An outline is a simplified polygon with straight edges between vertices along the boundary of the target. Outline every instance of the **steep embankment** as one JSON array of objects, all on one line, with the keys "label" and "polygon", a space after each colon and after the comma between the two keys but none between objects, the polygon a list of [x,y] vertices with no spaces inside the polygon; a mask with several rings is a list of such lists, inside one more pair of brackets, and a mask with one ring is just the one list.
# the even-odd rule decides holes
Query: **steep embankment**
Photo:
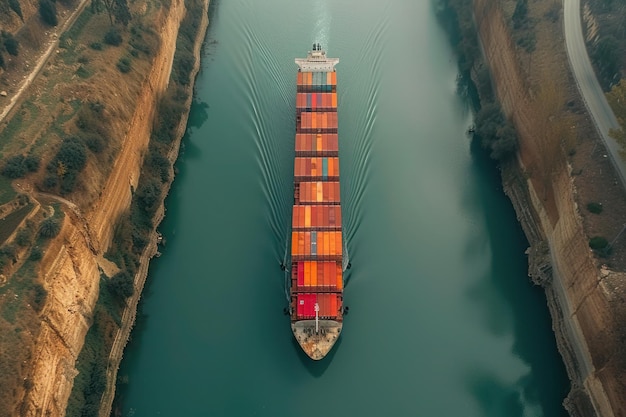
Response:
[{"label": "steep embankment", "polygon": [[[101,402],[100,417],[110,416],[115,393],[117,374],[123,356],[123,352],[128,341],[136,316],[138,303],[141,297],[148,272],[149,261],[157,253],[157,236],[153,236],[142,255],[140,264],[135,279],[135,286],[136,290],[132,297],[127,301],[127,306],[123,312],[122,325],[115,337],[109,358],[109,365],[107,371],[107,386]],[[174,164],[178,157],[181,142],[186,129],[189,112],[193,98],[193,87],[196,76],[200,68],[201,50],[204,37],[209,24],[208,13],[209,0],[205,0],[202,7],[200,25],[197,32],[194,47],[194,66],[190,74],[190,82],[186,89],[188,96],[184,106],[187,110],[183,114],[176,130],[175,139],[170,152],[167,156],[170,163],[170,179],[166,184],[163,191],[163,196],[167,196],[174,178]],[[156,228],[165,216],[165,204],[160,204],[155,215],[154,222]]]},{"label": "steep embankment", "polygon": [[36,342],[33,354],[32,386],[28,391],[22,405],[22,414],[29,416],[41,415],[52,416],[63,416],[76,372],[74,364],[83,344],[98,294],[100,275],[97,259],[109,246],[113,233],[113,227],[121,212],[128,209],[131,199],[132,187],[136,188],[144,153],[147,146],[159,95],[166,89],[171,71],[179,25],[186,11],[183,0],[172,0],[170,8],[162,12],[156,30],[161,36],[161,43],[153,61],[153,65],[137,99],[131,124],[123,142],[122,148],[99,198],[85,213],[81,220],[75,213],[66,218],[62,230],[49,249],[41,264],[41,272],[49,295],[42,314],[42,328]]},{"label": "steep embankment", "polygon": [[[531,244],[530,255],[531,277],[545,287],[549,303],[558,344],[572,382],[572,389],[564,404],[572,416],[625,416],[625,411],[623,377],[620,373],[619,341],[615,332],[618,319],[615,315],[614,291],[622,278],[621,274],[608,271],[601,272],[589,247],[576,200],[576,194],[568,163],[541,163],[546,150],[539,138],[545,137],[544,125],[537,120],[543,109],[522,75],[514,44],[498,3],[487,0],[474,0],[474,11],[485,57],[490,66],[493,82],[504,112],[514,123],[520,139],[520,156],[517,163],[504,168],[504,179],[507,192],[511,198]],[[561,74],[551,74],[555,79],[568,77]],[[547,119],[550,114],[542,114]]]}]

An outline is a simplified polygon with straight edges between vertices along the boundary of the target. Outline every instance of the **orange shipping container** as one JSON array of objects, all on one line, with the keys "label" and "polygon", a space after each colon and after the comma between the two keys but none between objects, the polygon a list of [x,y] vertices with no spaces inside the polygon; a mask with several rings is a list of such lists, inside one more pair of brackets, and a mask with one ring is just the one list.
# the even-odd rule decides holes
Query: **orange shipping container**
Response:
[{"label": "orange shipping container", "polygon": [[338,264],[337,266],[336,264],[336,287],[340,289],[344,288],[343,287],[342,268],[342,266]]},{"label": "orange shipping container", "polygon": [[318,265],[316,261],[312,261],[314,262],[311,262],[311,276],[314,277],[315,283],[315,285],[319,285],[319,276],[317,272],[317,265]]},{"label": "orange shipping container", "polygon": [[303,76],[302,72],[298,72],[297,75],[297,86],[299,86],[303,84]]},{"label": "orange shipping container", "polygon": [[340,232],[336,232],[336,239],[337,255],[342,255],[342,250],[343,248],[342,243],[343,245],[342,238],[342,233]]},{"label": "orange shipping container", "polygon": [[303,254],[306,255],[310,255],[311,245],[311,235],[309,231],[303,233],[304,235],[304,249]]},{"label": "orange shipping container", "polygon": [[298,244],[297,237],[295,232],[292,232],[292,247],[291,252],[292,256],[294,256],[298,255]]},{"label": "orange shipping container", "polygon": [[305,216],[305,222],[304,227],[309,228],[311,227],[311,206],[306,206],[304,207],[305,213],[304,218]]}]

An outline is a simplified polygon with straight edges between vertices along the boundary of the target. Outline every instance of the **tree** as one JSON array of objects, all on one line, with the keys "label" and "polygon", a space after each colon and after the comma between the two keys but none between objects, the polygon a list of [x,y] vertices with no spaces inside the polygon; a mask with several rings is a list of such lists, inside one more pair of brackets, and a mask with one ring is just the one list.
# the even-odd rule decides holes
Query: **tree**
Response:
[{"label": "tree", "polygon": [[521,28],[527,21],[528,15],[528,9],[527,0],[518,0],[513,14],[512,19],[514,23],[514,28],[517,29]]},{"label": "tree", "polygon": [[3,167],[1,173],[6,177],[12,179],[21,178],[25,176],[27,172],[34,172],[38,170],[39,166],[39,159],[31,155],[27,156],[26,157],[20,154],[21,155],[16,155],[9,158]]},{"label": "tree", "polygon": [[613,36],[609,35],[599,39],[593,53],[593,57],[598,67],[601,77],[604,82],[605,88],[609,87],[619,81],[620,61],[620,57],[618,53],[618,49],[619,43]]},{"label": "tree", "polygon": [[113,276],[108,283],[108,287],[111,291],[113,293],[120,298],[125,299],[131,296],[134,292],[134,282],[133,278],[129,273],[125,271],[121,271]]},{"label": "tree", "polygon": [[2,175],[10,179],[23,178],[26,172],[26,169],[23,163],[24,159],[24,155],[16,155],[9,158],[2,169]]},{"label": "tree", "polygon": [[85,166],[87,159],[86,146],[81,140],[75,137],[65,139],[62,143],[61,146],[55,157],[51,162],[52,168],[56,170],[59,166],[59,164],[62,164],[68,172],[73,171],[81,171]]},{"label": "tree", "polygon": [[122,42],[122,37],[120,32],[118,28],[112,27],[106,33],[103,40],[106,44],[114,46],[119,46]]},{"label": "tree", "polygon": [[499,105],[496,102],[487,104],[480,109],[475,118],[475,135],[480,139],[482,147],[490,151],[490,157],[496,160],[503,160],[512,156],[517,149],[518,143],[517,134],[512,124],[506,120]]},{"label": "tree", "polygon": [[8,3],[9,3],[9,7],[19,16],[23,23],[24,21],[24,20],[19,0],[9,0]]},{"label": "tree", "polygon": [[39,232],[40,236],[44,238],[51,238],[57,236],[60,231],[61,227],[60,222],[56,219],[52,218],[48,218],[42,222]]},{"label": "tree", "polygon": [[9,54],[13,56],[17,56],[19,51],[18,50],[19,46],[18,42],[11,33],[2,30],[1,35],[2,39],[5,49]]},{"label": "tree", "polygon": [[123,26],[127,26],[132,17],[129,9],[127,0],[92,0],[91,6],[93,13],[99,13],[105,9],[110,19],[110,23],[112,26],[114,22],[122,24]]},{"label": "tree", "polygon": [[611,91],[607,94],[607,98],[616,116],[621,127],[620,129],[611,129],[609,133],[621,146],[620,155],[626,159],[626,82],[621,79],[619,83],[612,87]]},{"label": "tree", "polygon": [[56,7],[55,3],[49,0],[39,0],[39,13],[43,21],[50,26],[56,26],[58,23]]}]

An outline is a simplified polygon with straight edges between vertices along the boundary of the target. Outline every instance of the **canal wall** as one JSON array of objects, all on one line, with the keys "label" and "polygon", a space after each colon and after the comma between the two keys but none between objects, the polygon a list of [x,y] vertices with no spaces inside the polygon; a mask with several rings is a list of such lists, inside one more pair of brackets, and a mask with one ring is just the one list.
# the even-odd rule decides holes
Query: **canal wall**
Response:
[{"label": "canal wall", "polygon": [[[135,111],[120,151],[98,200],[82,213],[76,208],[68,210],[60,233],[51,243],[41,263],[40,270],[48,295],[42,314],[42,323],[32,355],[32,369],[29,380],[32,385],[28,387],[21,404],[20,416],[64,416],[74,379],[77,374],[75,363],[84,343],[86,334],[91,324],[94,307],[98,298],[100,275],[99,262],[111,243],[115,224],[121,213],[128,210],[131,202],[132,190],[136,189],[145,152],[147,148],[159,98],[168,86],[179,28],[186,11],[184,0],[172,0],[170,8],[161,10],[156,22],[155,30],[161,37],[150,71],[144,82],[134,107]],[[107,371],[108,383],[100,415],[109,415],[114,391],[115,378],[123,350],[134,322],[137,303],[147,275],[149,260],[157,253],[155,232],[142,255],[141,264],[135,277],[135,294],[128,300],[120,331],[116,336]],[[199,52],[207,24],[207,0],[204,10],[205,19],[196,43],[196,66],[193,74],[194,78],[199,66]],[[186,123],[186,114],[180,124],[178,137],[169,156],[173,166]],[[162,204],[154,224],[160,223],[164,210]],[[188,108],[193,95],[189,94]]]},{"label": "canal wall", "polygon": [[473,0],[474,13],[485,60],[491,72],[493,84],[504,113],[514,124],[519,136],[520,151],[517,160],[502,166],[504,187],[513,204],[529,242],[529,274],[534,282],[545,288],[558,347],[565,364],[571,383],[571,390],[563,403],[571,416],[626,416],[620,376],[616,374],[619,347],[615,335],[617,323],[614,313],[614,288],[624,276],[600,266],[590,250],[576,198],[576,190],[572,180],[570,165],[564,160],[542,165],[542,154],[547,150],[538,138],[546,137],[542,125],[536,121],[541,109],[525,83],[516,53],[516,47],[498,3],[491,0]]}]

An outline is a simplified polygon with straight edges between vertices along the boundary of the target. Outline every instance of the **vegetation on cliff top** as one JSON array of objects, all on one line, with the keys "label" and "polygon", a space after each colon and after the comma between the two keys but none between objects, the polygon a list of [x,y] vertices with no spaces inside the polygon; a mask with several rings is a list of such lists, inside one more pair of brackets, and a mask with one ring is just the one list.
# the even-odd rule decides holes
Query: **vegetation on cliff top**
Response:
[{"label": "vegetation on cliff top", "polygon": [[[493,159],[502,162],[512,158],[516,153],[518,146],[517,134],[513,125],[504,115],[492,89],[490,75],[486,65],[475,65],[482,59],[476,29],[473,18],[472,3],[468,0],[440,0],[437,9],[437,16],[445,27],[458,58],[460,75],[459,83],[471,86],[463,90],[473,91],[474,85],[477,89],[478,100],[474,102],[476,113],[474,120],[475,126],[472,139],[478,141]],[[520,21],[527,21],[526,15],[519,17]],[[520,0],[520,4],[525,2]]]}]

